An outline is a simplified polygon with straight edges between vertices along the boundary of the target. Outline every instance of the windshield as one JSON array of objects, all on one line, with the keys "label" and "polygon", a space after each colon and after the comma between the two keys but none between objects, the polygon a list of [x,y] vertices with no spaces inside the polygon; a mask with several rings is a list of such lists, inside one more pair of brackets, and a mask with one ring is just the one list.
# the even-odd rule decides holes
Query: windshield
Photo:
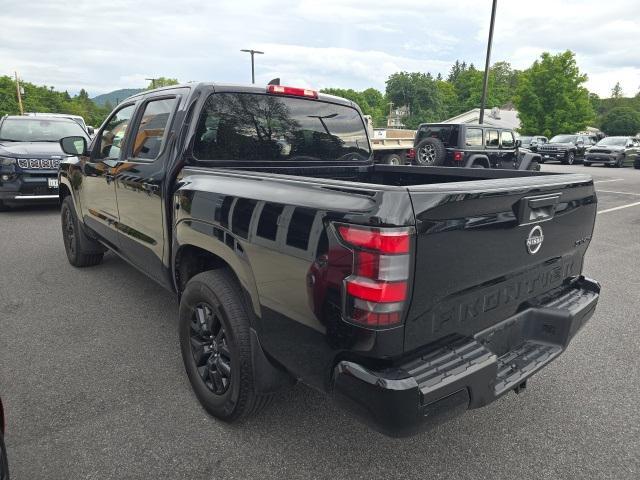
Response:
[{"label": "windshield", "polygon": [[209,96],[198,123],[194,148],[195,157],[202,160],[268,161],[367,160],[371,154],[363,121],[358,111],[350,107],[303,99],[261,94],[219,93]]},{"label": "windshield", "polygon": [[625,137],[608,137],[601,140],[596,144],[599,146],[625,146],[627,143],[627,138]]},{"label": "windshield", "polygon": [[555,135],[550,141],[550,143],[575,143],[577,139],[577,136],[573,135]]},{"label": "windshield", "polygon": [[533,137],[529,136],[524,136],[519,138],[523,144],[526,144],[531,143]]},{"label": "windshield", "polygon": [[62,138],[72,136],[82,136],[86,138],[86,133],[78,123],[72,120],[66,119],[57,119],[53,120],[49,119],[28,118],[7,118],[2,124],[0,128],[0,141],[29,142],[57,142]]}]

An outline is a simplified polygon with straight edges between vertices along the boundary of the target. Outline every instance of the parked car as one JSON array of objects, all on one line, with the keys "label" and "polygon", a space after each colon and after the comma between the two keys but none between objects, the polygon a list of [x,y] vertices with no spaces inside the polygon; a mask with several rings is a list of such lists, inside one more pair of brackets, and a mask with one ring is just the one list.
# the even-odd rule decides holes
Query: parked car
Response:
[{"label": "parked car", "polygon": [[50,117],[67,118],[75,121],[86,131],[89,136],[92,136],[94,132],[94,128],[91,126],[87,126],[85,121],[83,117],[79,115],[68,114],[60,113],[48,113],[32,112],[28,112],[24,114],[27,116],[42,117]]},{"label": "parked car", "polygon": [[[352,102],[306,89],[272,85],[265,87],[216,84],[189,84],[140,93],[120,103],[87,147],[83,136],[61,139],[61,146],[69,156],[60,167],[62,232],[67,258],[76,268],[97,265],[109,248],[179,297],[179,338],[185,368],[197,398],[209,413],[224,421],[235,421],[264,408],[278,389],[297,380],[332,395],[344,407],[387,435],[408,435],[467,410],[486,405],[511,390],[522,390],[528,378],[563,352],[574,335],[594,313],[601,287],[582,275],[583,258],[593,232],[597,201],[591,176],[524,171],[384,165],[375,164],[360,110]],[[140,308],[144,309],[145,296],[133,291]],[[113,148],[115,130],[124,131],[117,147]]]},{"label": "parked car", "polygon": [[0,119],[0,211],[17,204],[47,202],[57,203],[59,199],[57,172],[60,161],[64,155],[58,142],[61,138],[73,135],[89,140],[85,130],[74,120],[59,117],[5,116]]},{"label": "parked car", "polygon": [[426,123],[419,126],[414,140],[415,158],[416,164],[424,166],[433,166],[530,170],[538,170],[539,155],[533,153],[528,150],[519,150],[520,143],[515,137],[513,130],[478,124],[438,124]]},{"label": "parked car", "polygon": [[528,149],[533,152],[538,152],[538,146],[548,143],[548,138],[544,136],[522,136],[518,138],[521,142],[521,147]]},{"label": "parked car", "polygon": [[9,480],[9,470],[6,446],[4,442],[5,426],[5,422],[4,411],[2,401],[0,397],[0,480]]},{"label": "parked car", "polygon": [[640,141],[634,137],[614,136],[606,137],[601,140],[587,152],[584,162],[585,166],[601,163],[609,167],[616,167],[633,166],[638,159],[640,152]]},{"label": "parked car", "polygon": [[551,138],[548,143],[538,146],[538,152],[541,156],[542,162],[553,160],[559,160],[561,163],[571,165],[578,161],[583,160],[587,150],[597,142],[596,138],[588,135],[566,134],[558,135]]}]

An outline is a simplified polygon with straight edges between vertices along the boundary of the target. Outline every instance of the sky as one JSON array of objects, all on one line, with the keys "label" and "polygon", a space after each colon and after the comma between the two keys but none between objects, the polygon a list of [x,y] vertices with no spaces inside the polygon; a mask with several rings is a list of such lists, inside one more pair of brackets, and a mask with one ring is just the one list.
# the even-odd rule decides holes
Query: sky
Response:
[{"label": "sky", "polygon": [[[0,0],[0,75],[12,75],[16,70],[23,80],[76,94],[82,87],[92,96],[122,88],[145,87],[147,78],[162,76],[178,78],[181,82],[196,81],[251,83],[250,56],[239,49],[252,48],[266,52],[256,57],[256,83],[265,83],[280,76],[282,84],[315,88],[334,87],[360,89],[372,87],[382,90],[389,75],[402,70],[447,74],[456,58],[483,68],[492,0],[300,0],[294,1],[228,0],[89,0]],[[528,68],[543,51],[556,52],[574,50],[580,70],[588,75],[587,89],[607,98],[618,80],[628,97],[640,91],[640,2],[636,0],[536,0],[498,0],[492,62],[509,61],[515,69]]]}]

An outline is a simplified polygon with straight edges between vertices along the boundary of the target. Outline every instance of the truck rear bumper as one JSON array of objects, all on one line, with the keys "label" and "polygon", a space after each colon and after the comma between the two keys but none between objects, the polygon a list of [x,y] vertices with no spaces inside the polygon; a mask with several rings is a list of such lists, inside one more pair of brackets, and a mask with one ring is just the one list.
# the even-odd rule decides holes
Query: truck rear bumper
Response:
[{"label": "truck rear bumper", "polygon": [[429,353],[396,366],[376,372],[351,361],[339,361],[334,370],[334,396],[341,405],[362,418],[375,429],[391,436],[407,436],[432,427],[458,415],[469,409],[487,405],[509,391],[523,388],[527,379],[561,354],[578,331],[594,313],[599,297],[600,286],[597,282],[580,276],[571,285],[512,317],[477,334],[473,337],[451,337],[434,347]]}]

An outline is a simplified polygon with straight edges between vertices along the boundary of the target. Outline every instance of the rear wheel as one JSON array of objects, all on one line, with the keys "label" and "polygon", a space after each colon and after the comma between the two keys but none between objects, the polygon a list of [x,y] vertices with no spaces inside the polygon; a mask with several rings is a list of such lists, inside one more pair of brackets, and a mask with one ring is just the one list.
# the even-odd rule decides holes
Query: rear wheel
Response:
[{"label": "rear wheel", "polygon": [[186,371],[196,396],[206,411],[212,415],[225,421],[232,422],[248,416],[259,411],[269,403],[272,395],[260,395],[255,392],[254,371],[250,338],[249,317],[237,282],[227,270],[213,270],[198,274],[188,282],[181,299],[179,314],[179,333],[182,356]]},{"label": "rear wheel", "polygon": [[446,157],[446,150],[442,141],[436,138],[426,138],[419,142],[415,149],[416,153],[416,162],[422,166],[436,166],[443,165]]},{"label": "rear wheel", "polygon": [[402,160],[400,156],[396,154],[388,154],[383,157],[383,163],[389,165],[401,165],[403,164]]},{"label": "rear wheel", "polygon": [[7,459],[6,448],[3,439],[2,433],[0,433],[0,480],[9,480],[8,460]]},{"label": "rear wheel", "polygon": [[62,233],[65,249],[69,263],[76,267],[85,267],[97,265],[103,261],[104,249],[98,242],[87,237],[79,224],[71,196],[66,196],[62,203],[61,212]]}]

